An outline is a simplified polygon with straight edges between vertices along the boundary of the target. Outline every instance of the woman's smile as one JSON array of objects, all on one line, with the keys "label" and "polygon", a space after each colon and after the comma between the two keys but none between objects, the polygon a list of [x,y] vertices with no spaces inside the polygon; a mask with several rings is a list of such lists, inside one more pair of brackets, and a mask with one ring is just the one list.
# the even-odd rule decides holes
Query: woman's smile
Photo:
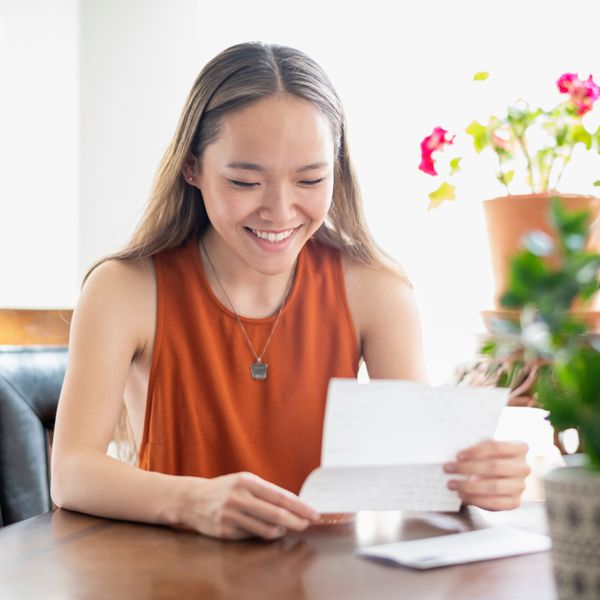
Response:
[{"label": "woman's smile", "polygon": [[281,251],[286,249],[290,246],[298,231],[303,225],[292,228],[274,231],[275,230],[257,229],[246,227],[243,228],[250,236],[253,241],[261,248],[268,251]]}]

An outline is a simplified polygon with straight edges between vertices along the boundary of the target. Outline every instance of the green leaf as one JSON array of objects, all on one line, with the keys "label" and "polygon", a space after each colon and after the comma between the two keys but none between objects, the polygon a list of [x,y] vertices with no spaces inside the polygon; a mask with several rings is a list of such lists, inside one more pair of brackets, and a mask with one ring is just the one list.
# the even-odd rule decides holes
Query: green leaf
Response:
[{"label": "green leaf", "polygon": [[498,173],[497,177],[501,184],[507,185],[513,180],[514,174],[514,170],[511,170],[504,173]]},{"label": "green leaf", "polygon": [[600,180],[596,180],[593,184],[593,186],[600,187]]},{"label": "green leaf", "polygon": [[483,81],[488,79],[489,77],[489,72],[485,71],[476,72],[473,78],[474,81]]},{"label": "green leaf", "polygon": [[[554,136],[556,140],[556,148],[563,147],[567,141],[568,138],[569,128],[565,126],[556,128],[555,130]],[[552,128],[550,127],[546,127],[551,135],[553,135]]]},{"label": "green leaf", "polygon": [[508,107],[506,120],[511,127],[516,137],[522,139],[525,134],[525,132],[536,120],[543,113],[542,109],[530,110],[526,102],[518,105]]},{"label": "green leaf", "polygon": [[451,170],[450,175],[452,175],[460,171],[460,161],[463,159],[460,157],[456,157],[450,161],[450,166]]},{"label": "green leaf", "polygon": [[494,355],[495,352],[497,347],[497,342],[492,340],[488,340],[490,341],[485,341],[480,349],[480,353],[484,355]]},{"label": "green leaf", "polygon": [[489,145],[489,138],[487,128],[482,125],[475,120],[474,119],[468,127],[467,127],[465,131],[467,134],[472,136],[473,140],[474,149],[479,153]]},{"label": "green leaf", "polygon": [[591,149],[593,139],[591,134],[580,124],[571,125],[568,129],[568,134],[567,138],[569,143],[574,146],[578,143],[584,144],[587,150]]},{"label": "green leaf", "polygon": [[430,209],[438,207],[442,202],[455,200],[455,187],[445,182],[443,182],[438,189],[433,192],[429,194],[430,204],[428,208]]}]

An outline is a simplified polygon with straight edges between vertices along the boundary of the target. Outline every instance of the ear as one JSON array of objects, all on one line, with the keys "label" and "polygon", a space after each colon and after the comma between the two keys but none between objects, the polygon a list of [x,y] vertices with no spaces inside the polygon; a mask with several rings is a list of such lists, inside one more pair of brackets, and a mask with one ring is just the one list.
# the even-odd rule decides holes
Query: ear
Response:
[{"label": "ear", "polygon": [[200,164],[198,159],[190,152],[189,152],[184,162],[183,169],[183,175],[187,183],[194,185],[199,186]]}]

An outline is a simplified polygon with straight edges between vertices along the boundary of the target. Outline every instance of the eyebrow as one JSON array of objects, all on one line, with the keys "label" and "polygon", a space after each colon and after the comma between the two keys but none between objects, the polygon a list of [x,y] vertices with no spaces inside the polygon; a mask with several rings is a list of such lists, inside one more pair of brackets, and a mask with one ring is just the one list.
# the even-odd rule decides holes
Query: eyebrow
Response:
[{"label": "eyebrow", "polygon": [[[260,165],[253,163],[238,161],[226,164],[227,168],[241,169],[262,172],[264,172],[266,169]],[[316,162],[299,168],[296,172],[302,172],[319,168],[329,166],[329,162]]]}]

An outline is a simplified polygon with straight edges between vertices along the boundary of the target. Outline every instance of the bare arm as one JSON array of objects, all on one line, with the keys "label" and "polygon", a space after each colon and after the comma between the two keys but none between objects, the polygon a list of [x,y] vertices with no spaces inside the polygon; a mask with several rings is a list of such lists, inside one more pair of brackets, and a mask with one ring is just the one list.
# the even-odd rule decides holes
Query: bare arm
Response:
[{"label": "bare arm", "polygon": [[175,498],[172,477],[142,471],[108,457],[105,453],[119,416],[127,374],[134,355],[141,350],[144,343],[142,318],[144,297],[152,288],[147,275],[137,266],[114,262],[104,264],[93,273],[83,290],[74,313],[71,328],[68,366],[57,412],[52,461],[52,499],[60,506],[103,516],[169,524],[174,518]]},{"label": "bare arm", "polygon": [[346,262],[344,268],[348,301],[359,335],[364,358],[370,378],[392,378],[425,382],[427,378],[423,356],[420,320],[412,289],[406,281],[397,275]]},{"label": "bare arm", "polygon": [[148,345],[147,304],[154,295],[153,278],[148,266],[110,262],[99,267],[86,283],[74,313],[71,329],[68,366],[57,413],[52,460],[52,498],[58,506],[101,516],[185,527],[220,537],[245,537],[255,535],[270,538],[282,535],[286,528],[302,529],[319,517],[294,495],[250,474],[240,473],[212,479],[173,476],[145,471],[108,457],[105,453],[119,416],[127,376],[134,356]]}]

